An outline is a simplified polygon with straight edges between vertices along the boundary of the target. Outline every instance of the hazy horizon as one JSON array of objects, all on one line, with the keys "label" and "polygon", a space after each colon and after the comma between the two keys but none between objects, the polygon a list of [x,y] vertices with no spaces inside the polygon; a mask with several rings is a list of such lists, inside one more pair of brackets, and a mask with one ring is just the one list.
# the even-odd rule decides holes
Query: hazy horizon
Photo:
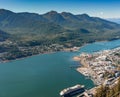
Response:
[{"label": "hazy horizon", "polygon": [[109,18],[120,18],[120,12],[119,14],[120,5],[119,7],[120,1],[110,0],[0,0],[0,7],[1,9],[5,9],[10,10],[14,12],[29,12],[34,13],[43,14],[52,10],[59,12],[57,13],[65,12],[69,12],[75,14],[83,14],[85,13],[89,15],[94,17]]}]

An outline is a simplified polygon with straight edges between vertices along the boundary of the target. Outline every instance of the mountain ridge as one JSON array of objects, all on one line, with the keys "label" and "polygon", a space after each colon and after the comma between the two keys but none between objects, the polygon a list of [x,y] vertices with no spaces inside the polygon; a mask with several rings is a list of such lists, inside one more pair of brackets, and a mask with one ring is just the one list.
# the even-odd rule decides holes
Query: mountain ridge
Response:
[{"label": "mountain ridge", "polygon": [[[83,45],[84,44],[99,41],[109,40],[120,39],[120,24],[119,24],[112,22],[96,17],[92,17],[86,14],[81,14],[77,15],[71,14],[73,13],[65,12],[59,13],[55,11],[51,11],[44,14],[40,14],[34,13],[24,12],[16,13],[8,10],[2,9],[0,9],[0,41],[4,41],[2,44],[0,44],[0,48],[2,53],[5,52],[5,54],[2,58],[2,60],[12,60],[17,58],[21,58],[37,54],[44,53],[59,51],[62,51],[69,48],[69,50],[74,47],[79,47]],[[7,41],[4,40],[9,40]]]},{"label": "mountain ridge", "polygon": [[[112,22],[96,17],[92,17],[87,14],[81,14],[75,15],[69,12],[63,12],[59,13],[55,11],[51,11],[44,14],[40,14],[34,13],[24,12],[16,13],[8,10],[2,9],[0,9],[0,30],[2,30],[10,34],[17,36],[26,37],[30,37],[29,39],[38,39],[42,37],[49,38],[51,37],[55,39],[59,40],[60,37],[65,38],[65,40],[68,40],[73,39],[73,42],[76,37],[78,38],[82,38],[81,36],[88,37],[94,36],[98,35],[102,33],[103,36],[110,37],[111,37],[112,34],[115,37],[120,34],[119,33],[120,29],[120,25],[116,23]],[[96,37],[97,38],[101,36]],[[85,39],[81,39],[83,40]],[[94,38],[93,39],[94,41]]]},{"label": "mountain ridge", "polygon": [[113,22],[120,24],[120,18],[106,18],[106,20]]}]

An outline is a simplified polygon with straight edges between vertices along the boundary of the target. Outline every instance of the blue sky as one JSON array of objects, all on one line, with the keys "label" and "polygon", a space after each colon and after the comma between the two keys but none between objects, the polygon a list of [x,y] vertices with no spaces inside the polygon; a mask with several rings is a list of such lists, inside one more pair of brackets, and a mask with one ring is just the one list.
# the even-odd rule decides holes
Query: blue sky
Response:
[{"label": "blue sky", "polygon": [[74,14],[79,14],[86,13],[90,15],[91,16],[95,16],[105,18],[116,18],[120,17],[120,0],[0,0],[0,8],[2,8],[14,11],[15,12],[33,12],[41,14],[45,13],[49,11],[54,10],[60,12],[67,11],[65,12],[70,12]]}]

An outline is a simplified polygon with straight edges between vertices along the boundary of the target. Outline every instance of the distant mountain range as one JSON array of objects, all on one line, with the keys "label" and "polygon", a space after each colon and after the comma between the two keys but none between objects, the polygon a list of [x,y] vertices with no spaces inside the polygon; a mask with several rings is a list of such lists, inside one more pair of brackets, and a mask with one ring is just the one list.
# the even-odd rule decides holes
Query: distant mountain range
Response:
[{"label": "distant mountain range", "polygon": [[114,22],[120,24],[120,18],[109,18],[106,20],[112,21],[110,22]]},{"label": "distant mountain range", "polygon": [[111,37],[118,37],[116,36],[120,35],[120,25],[116,23],[112,22],[96,17],[90,17],[89,15],[85,14],[75,15],[71,13],[67,12],[65,12],[59,13],[55,11],[51,11],[47,13],[40,15],[40,14],[24,12],[20,13],[16,13],[8,10],[2,9],[0,9],[0,30],[1,30],[6,33],[10,33],[8,35],[20,36],[25,38],[29,38],[29,40],[35,39],[39,39],[42,37],[49,39],[55,39],[59,38],[67,41],[68,40],[74,39],[85,40],[80,36],[85,36],[93,38],[95,40],[97,37],[101,39],[105,37],[106,38],[113,36]]}]

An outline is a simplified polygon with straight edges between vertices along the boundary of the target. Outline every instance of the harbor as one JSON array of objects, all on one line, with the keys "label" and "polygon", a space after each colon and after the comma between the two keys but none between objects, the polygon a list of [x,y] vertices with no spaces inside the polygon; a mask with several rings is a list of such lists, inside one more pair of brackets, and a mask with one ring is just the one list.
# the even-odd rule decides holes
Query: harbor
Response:
[{"label": "harbor", "polygon": [[101,86],[102,88],[102,85],[106,87],[106,86],[110,88],[114,88],[117,84],[120,78],[120,64],[119,66],[120,60],[119,62],[120,58],[120,47],[117,48],[116,48],[109,50],[105,50],[97,52],[95,52],[91,54],[86,53],[82,53],[78,56],[76,56],[73,58],[75,61],[79,61],[81,65],[81,67],[78,67],[76,70],[85,76],[88,77],[93,80],[94,84],[96,84],[96,87],[93,88],[89,90],[86,90],[86,92],[81,94],[78,96],[76,97],[94,97],[95,94],[96,96],[97,91]]},{"label": "harbor", "polygon": [[87,79],[82,73],[77,72],[75,68],[71,68],[69,67],[74,65],[72,64],[77,64],[75,63],[77,62],[72,59],[73,57],[78,55],[83,52],[90,53],[92,53],[92,51],[96,51],[106,49],[111,49],[115,47],[120,45],[120,40],[116,40],[118,41],[104,42],[94,43],[87,45],[83,47],[77,52],[58,52],[56,53],[46,54],[34,56],[20,60],[17,60],[5,63],[1,63],[0,66],[0,90],[0,97],[45,97],[60,97],[60,91],[69,87],[75,86],[77,84],[83,85],[85,86],[85,90],[87,89],[91,89],[95,86],[92,80],[91,79]]},{"label": "harbor", "polygon": [[86,76],[90,76],[96,85],[99,85],[105,83],[106,85],[109,81],[109,79],[114,79],[120,76],[120,68],[119,64],[120,56],[119,57],[120,52],[120,48],[114,48],[116,49],[109,50],[105,50],[98,52],[96,52],[92,54],[83,53],[79,56],[78,57],[78,58],[80,62],[81,65],[82,63],[82,66],[77,68],[77,71],[81,73]]}]

